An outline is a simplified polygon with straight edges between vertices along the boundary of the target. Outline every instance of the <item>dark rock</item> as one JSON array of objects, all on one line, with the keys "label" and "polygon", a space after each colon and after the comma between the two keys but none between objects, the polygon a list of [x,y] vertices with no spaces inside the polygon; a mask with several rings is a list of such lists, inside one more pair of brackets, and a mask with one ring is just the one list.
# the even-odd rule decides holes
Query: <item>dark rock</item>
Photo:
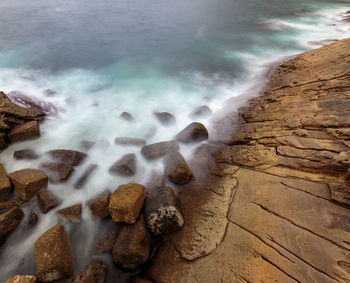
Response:
[{"label": "dark rock", "polygon": [[9,199],[11,200],[6,200],[0,201],[0,210],[15,207],[13,206],[18,206],[18,207],[22,206],[25,202],[25,201],[17,199]]},{"label": "dark rock", "polygon": [[0,214],[0,239],[1,239],[7,236],[13,232],[20,223],[24,216],[24,214],[22,210],[18,207],[14,207],[4,213]]},{"label": "dark rock", "polygon": [[120,114],[120,118],[121,118],[127,121],[132,121],[134,120],[133,116],[129,113],[128,112],[124,112]]},{"label": "dark rock", "polygon": [[14,159],[19,160],[31,160],[38,159],[39,157],[39,156],[34,150],[28,149],[23,149],[25,150],[21,150],[15,151],[13,155]]},{"label": "dark rock", "polygon": [[133,276],[128,279],[127,283],[153,283],[156,282],[151,279],[147,278],[147,276],[141,275],[138,274],[138,275]]},{"label": "dark rock", "polygon": [[196,108],[195,108],[191,114],[192,117],[203,117],[207,116],[212,115],[213,112],[212,111],[208,106],[202,105],[204,106],[200,106]]},{"label": "dark rock", "polygon": [[90,210],[93,219],[100,219],[108,217],[109,215],[108,207],[110,195],[110,192],[111,191],[107,190],[99,194],[92,199],[87,202],[87,204]]},{"label": "dark rock", "polygon": [[137,268],[143,264],[148,260],[150,253],[150,243],[151,237],[145,225],[143,217],[142,217],[133,225],[123,226],[118,236],[117,241],[113,249],[112,253],[114,262],[119,266],[129,270],[133,270]]},{"label": "dark rock", "polygon": [[37,203],[42,213],[46,213],[57,206],[61,203],[61,200],[50,191],[44,190],[45,191],[41,191],[37,196]]},{"label": "dark rock", "polygon": [[164,171],[165,175],[169,180],[175,184],[177,184],[182,185],[188,183],[192,176],[192,171],[191,171],[182,155],[178,152],[171,152],[165,157],[164,162]]},{"label": "dark rock", "polygon": [[92,255],[108,254],[111,253],[112,250],[116,242],[117,238],[115,232],[111,232],[107,234],[105,238],[94,247],[92,251]]},{"label": "dark rock", "polygon": [[6,281],[6,283],[37,283],[37,277],[34,275],[16,275],[14,276],[13,276]]},{"label": "dark rock", "polygon": [[200,142],[205,140],[208,139],[208,132],[204,125],[200,123],[196,122],[194,122],[189,125],[186,128],[176,135],[176,140],[185,143]]},{"label": "dark rock", "polygon": [[32,212],[29,219],[28,223],[31,225],[32,225],[36,224],[38,219],[38,215],[34,212]]},{"label": "dark rock", "polygon": [[87,155],[87,154],[82,152],[71,150],[58,149],[56,150],[52,150],[48,152],[47,153],[53,158],[58,161],[59,161],[67,163],[72,166],[76,166],[79,165],[86,159]]},{"label": "dark rock", "polygon": [[97,168],[98,167],[97,164],[90,164],[85,170],[78,178],[74,185],[74,186],[76,189],[80,189],[80,188],[84,187],[90,177]]},{"label": "dark rock", "polygon": [[67,181],[74,171],[74,168],[68,164],[64,162],[44,162],[46,163],[41,163],[39,166],[41,170],[42,170],[47,174],[50,181],[50,182],[57,183],[63,182]]},{"label": "dark rock", "polygon": [[12,128],[8,135],[9,138],[12,143],[17,142],[24,141],[26,140],[35,138],[40,137],[40,132],[39,125],[37,121],[31,121],[16,126]]},{"label": "dark rock", "polygon": [[110,167],[109,170],[109,172],[113,174],[117,174],[123,176],[131,176],[135,174],[136,172],[136,158],[135,154],[128,154],[124,156]]},{"label": "dark rock", "polygon": [[119,222],[124,223],[131,224],[135,223],[139,215],[145,199],[146,193],[145,189],[142,185],[136,184],[130,184],[120,185],[114,192],[111,196],[109,202],[108,209],[114,222]]},{"label": "dark rock", "polygon": [[67,233],[63,225],[57,224],[42,235],[34,244],[34,255],[36,267],[36,274],[39,280],[45,282],[50,282],[58,280],[68,279],[72,276],[74,271],[72,250],[70,241]]},{"label": "dark rock", "polygon": [[80,144],[80,148],[84,151],[88,151],[97,143],[90,141],[82,141]]},{"label": "dark rock", "polygon": [[171,151],[175,151],[179,150],[179,146],[177,142],[175,141],[164,141],[166,142],[161,142],[148,145],[144,146],[143,147],[141,151],[144,156],[148,159],[154,159],[159,158],[165,155],[169,152]]},{"label": "dark rock", "polygon": [[40,170],[34,169],[23,169],[11,173],[8,175],[13,185],[15,191],[20,198],[26,201],[31,199],[42,189],[47,187],[48,181],[48,177],[45,173]]},{"label": "dark rock", "polygon": [[100,262],[95,262],[85,267],[83,271],[82,271],[73,278],[72,283],[104,283],[106,280],[108,271],[107,267],[104,263]]},{"label": "dark rock", "polygon": [[122,137],[117,137],[115,140],[115,144],[122,145],[129,145],[142,146],[146,144],[146,141],[143,139],[136,138]]},{"label": "dark rock", "polygon": [[58,210],[56,213],[59,217],[67,221],[72,222],[81,222],[82,216],[82,204],[80,203],[75,205]]},{"label": "dark rock", "polygon": [[153,112],[154,116],[158,119],[158,121],[164,125],[170,126],[168,125],[174,125],[176,122],[176,118],[171,114],[167,112]]},{"label": "dark rock", "polygon": [[0,198],[2,198],[7,196],[11,193],[12,187],[10,181],[4,168],[2,164],[0,162]]}]

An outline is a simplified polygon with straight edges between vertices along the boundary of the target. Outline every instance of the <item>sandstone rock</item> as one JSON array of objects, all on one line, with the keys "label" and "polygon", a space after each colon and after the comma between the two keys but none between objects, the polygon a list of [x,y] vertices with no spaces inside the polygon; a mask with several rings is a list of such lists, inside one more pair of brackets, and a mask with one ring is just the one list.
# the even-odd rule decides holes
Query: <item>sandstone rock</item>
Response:
[{"label": "sandstone rock", "polygon": [[34,255],[36,267],[36,274],[39,280],[45,282],[51,282],[53,281],[67,279],[73,275],[73,258],[71,244],[67,233],[63,225],[57,224],[43,234],[34,244]]},{"label": "sandstone rock", "polygon": [[61,200],[55,195],[50,191],[44,190],[46,191],[41,191],[37,196],[37,202],[40,209],[42,213],[46,213],[60,204],[61,204]]},{"label": "sandstone rock", "polygon": [[111,232],[107,234],[105,238],[94,247],[92,251],[92,255],[109,254],[110,254],[116,242],[117,237],[115,233],[116,232]]},{"label": "sandstone rock", "polygon": [[12,128],[8,135],[9,138],[12,143],[26,140],[36,138],[40,136],[40,132],[39,125],[37,121],[30,121],[16,126]]},{"label": "sandstone rock", "polygon": [[37,283],[37,277],[34,275],[16,275],[14,276],[13,276],[6,281],[6,283]]},{"label": "sandstone rock", "polygon": [[56,214],[61,218],[69,222],[81,222],[82,216],[82,205],[80,202],[79,204],[73,205],[69,207],[64,208],[57,211]]},{"label": "sandstone rock", "polygon": [[212,115],[213,112],[212,111],[208,106],[204,105],[202,106],[198,106],[200,107],[195,108],[191,114],[192,117],[203,117],[207,116]]},{"label": "sandstone rock", "polygon": [[171,187],[167,187],[160,189],[156,189],[149,192],[147,194],[145,202],[145,221],[149,229],[153,234],[158,235],[162,235],[174,232],[182,228],[184,224],[183,218],[176,206],[176,197],[174,192]]},{"label": "sandstone rock", "polygon": [[2,164],[0,162],[0,199],[7,196],[11,193],[12,187],[10,181],[4,168]]},{"label": "sandstone rock", "polygon": [[6,200],[0,201],[0,210],[8,208],[12,208],[12,207],[16,206],[20,207],[21,206],[25,203],[25,201],[17,199],[9,199],[11,200]]},{"label": "sandstone rock", "polygon": [[129,226],[123,226],[118,236],[117,241],[113,249],[112,253],[114,262],[119,266],[129,270],[133,270],[137,268],[143,264],[148,260],[150,253],[150,243],[151,237],[145,225],[143,218],[141,218],[133,225]]},{"label": "sandstone rock", "polygon": [[87,204],[90,210],[92,217],[96,219],[100,219],[108,217],[109,215],[108,207],[110,195],[110,192],[111,191],[107,190],[99,194],[92,199],[87,202]]},{"label": "sandstone rock", "polygon": [[58,183],[67,181],[74,171],[74,168],[68,164],[64,162],[44,162],[39,165],[39,168],[45,172],[48,176],[49,180],[54,183]]},{"label": "sandstone rock", "polygon": [[159,158],[165,155],[169,152],[171,151],[175,151],[179,150],[179,146],[177,142],[175,141],[164,141],[166,142],[161,142],[144,146],[143,147],[141,151],[144,156],[148,159],[154,159]]},{"label": "sandstone rock", "polygon": [[13,155],[14,159],[19,160],[31,160],[38,159],[39,157],[39,156],[34,150],[28,149],[23,149],[25,150],[21,150],[15,151]]},{"label": "sandstone rock", "polygon": [[130,122],[134,120],[133,116],[129,113],[128,112],[124,112],[120,114],[120,118],[122,118],[122,119]]},{"label": "sandstone rock", "polygon": [[172,182],[176,184],[182,185],[188,183],[192,176],[192,171],[191,171],[182,155],[178,152],[170,152],[172,153],[168,153],[164,160],[164,172],[166,177]]},{"label": "sandstone rock", "polygon": [[129,145],[140,146],[144,146],[146,144],[146,140],[137,138],[122,137],[118,137],[116,138],[115,139],[115,144],[122,145]]},{"label": "sandstone rock", "polygon": [[158,119],[158,121],[164,125],[168,126],[170,125],[174,125],[176,123],[176,119],[175,116],[167,112],[153,112],[154,116]]},{"label": "sandstone rock", "polygon": [[200,142],[205,140],[208,139],[208,132],[204,125],[200,123],[194,122],[193,122],[184,129],[179,133],[176,135],[175,139],[181,142],[185,143]]},{"label": "sandstone rock", "polygon": [[38,215],[34,212],[32,212],[29,219],[28,223],[31,225],[32,225],[36,224],[38,219]]},{"label": "sandstone rock", "polygon": [[42,189],[47,187],[48,181],[48,176],[43,172],[39,170],[35,169],[23,169],[11,173],[8,175],[13,185],[15,191],[20,198],[26,201],[31,199]]},{"label": "sandstone rock", "polygon": [[90,164],[85,170],[78,178],[74,185],[74,186],[76,189],[80,189],[80,188],[84,187],[88,180],[96,169],[98,168],[97,164]]},{"label": "sandstone rock", "polygon": [[145,188],[140,184],[130,184],[122,185],[117,188],[111,196],[109,202],[108,209],[114,222],[119,222],[124,223],[131,224],[135,223],[139,215],[141,209],[143,205],[146,194]]},{"label": "sandstone rock", "polygon": [[131,176],[135,174],[136,172],[136,155],[134,154],[128,154],[124,156],[116,162],[109,168],[109,172],[113,174],[117,174],[123,176]]},{"label": "sandstone rock", "polygon": [[24,216],[24,214],[22,210],[18,207],[13,207],[8,211],[4,213],[0,214],[0,239],[1,239],[7,236],[14,231],[21,221]]},{"label": "sandstone rock", "polygon": [[103,283],[105,282],[107,278],[107,274],[108,270],[106,265],[104,263],[100,262],[95,262],[85,267],[83,271],[82,271],[73,278],[72,283]]},{"label": "sandstone rock", "polygon": [[72,150],[56,149],[57,150],[52,150],[48,152],[47,153],[53,158],[58,161],[59,161],[67,163],[72,166],[77,166],[79,165],[86,159],[87,155],[86,153],[81,152]]}]

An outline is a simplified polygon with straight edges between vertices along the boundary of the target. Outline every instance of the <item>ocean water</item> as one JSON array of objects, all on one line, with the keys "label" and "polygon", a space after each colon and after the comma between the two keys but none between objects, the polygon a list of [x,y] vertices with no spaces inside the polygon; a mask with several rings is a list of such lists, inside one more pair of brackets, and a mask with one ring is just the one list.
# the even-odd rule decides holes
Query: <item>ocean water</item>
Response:
[{"label": "ocean water", "polygon": [[[344,12],[350,9],[350,1],[281,0],[205,0],[151,1],[139,0],[73,1],[14,0],[0,2],[0,90],[10,93],[20,92],[34,99],[45,101],[54,105],[56,110],[41,126],[42,135],[40,139],[14,144],[0,154],[0,160],[8,172],[24,168],[36,168],[45,158],[45,151],[58,148],[79,149],[81,141],[92,141],[96,143],[89,153],[88,159],[65,184],[49,184],[49,188],[64,201],[60,206],[44,215],[39,214],[39,223],[31,229],[26,223],[31,210],[37,211],[35,199],[24,207],[26,218],[0,249],[0,282],[15,274],[34,273],[33,244],[40,235],[59,221],[55,215],[55,210],[87,200],[107,187],[113,190],[121,184],[133,181],[144,183],[152,170],[162,172],[161,161],[147,162],[140,154],[140,148],[114,145],[115,137],[131,137],[144,138],[150,143],[169,140],[193,120],[190,114],[198,106],[207,105],[218,115],[226,108],[233,110],[259,91],[250,87],[262,85],[261,76],[273,62],[324,45],[326,40],[340,39],[350,37],[350,23],[343,21]],[[92,221],[84,208],[83,225],[65,224],[72,238],[77,271],[84,265],[90,263],[90,249],[107,228],[114,227],[111,223]],[[137,157],[137,175],[130,178],[112,176],[107,172],[110,166],[126,153],[135,153]],[[91,163],[97,164],[98,168],[84,188],[79,190],[74,189],[73,185],[79,174]],[[13,159],[13,151],[28,148],[36,150],[43,158],[33,161],[17,161]],[[153,111],[167,111],[176,116],[176,124],[169,127],[162,126],[153,115]],[[122,282],[129,274],[111,267],[110,283],[117,278]],[[181,145],[180,150],[186,159],[190,159],[195,146]],[[124,121],[118,116],[126,110],[135,117],[133,122]],[[195,119],[207,125],[210,133],[212,117]],[[48,89],[55,91],[53,95],[46,95]],[[109,265],[113,265],[108,258],[102,257]]]}]

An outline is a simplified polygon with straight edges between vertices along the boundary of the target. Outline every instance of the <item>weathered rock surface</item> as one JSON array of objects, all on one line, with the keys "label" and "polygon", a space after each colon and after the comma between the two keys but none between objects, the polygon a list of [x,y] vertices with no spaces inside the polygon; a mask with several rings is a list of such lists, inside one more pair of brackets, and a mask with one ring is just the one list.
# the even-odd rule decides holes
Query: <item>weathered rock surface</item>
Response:
[{"label": "weathered rock surface", "polygon": [[50,191],[44,190],[45,191],[41,191],[37,196],[37,203],[42,213],[46,213],[57,206],[61,203],[61,201],[54,193]]},{"label": "weathered rock surface", "polygon": [[8,135],[9,138],[12,143],[40,137],[40,132],[39,125],[37,121],[32,121],[21,124],[20,124],[12,128]]},{"label": "weathered rock surface", "polygon": [[143,147],[141,151],[144,156],[148,159],[154,159],[162,157],[171,151],[175,151],[179,150],[179,146],[177,142],[175,141],[164,141],[166,142],[161,142],[144,146]]},{"label": "weathered rock surface", "polygon": [[92,199],[87,202],[87,204],[90,210],[91,214],[94,219],[100,219],[108,217],[109,215],[108,207],[110,195],[110,192],[111,191],[107,190],[99,194]]},{"label": "weathered rock surface", "polygon": [[21,150],[15,151],[13,155],[14,159],[19,160],[31,160],[38,159],[39,157],[39,156],[34,150],[28,149],[23,149],[25,150]]},{"label": "weathered rock surface", "polygon": [[64,162],[44,162],[39,165],[39,168],[47,174],[50,182],[54,183],[58,183],[67,181],[70,177],[74,171],[74,168],[68,164]]},{"label": "weathered rock surface", "polygon": [[186,162],[182,155],[178,152],[172,152],[168,153],[164,160],[164,174],[169,180],[175,184],[183,185],[184,184],[188,183],[192,176],[192,172]]},{"label": "weathered rock surface", "polygon": [[13,207],[8,211],[1,214],[0,215],[0,239],[1,239],[7,236],[13,232],[20,223],[24,216],[24,214],[22,210],[18,207]]},{"label": "weathered rock surface", "polygon": [[97,168],[99,166],[96,164],[90,164],[85,170],[78,178],[75,183],[74,186],[76,189],[79,189],[85,186],[91,176]]},{"label": "weathered rock surface", "polygon": [[21,206],[25,203],[25,201],[18,199],[10,199],[8,200],[4,200],[0,201],[0,210],[8,208],[12,208],[12,207],[16,206],[20,207]]},{"label": "weathered rock surface", "polygon": [[109,172],[112,174],[115,174],[123,176],[133,176],[136,172],[136,155],[134,154],[127,154],[117,161],[109,168]]},{"label": "weathered rock surface", "polygon": [[57,224],[43,234],[34,244],[34,256],[36,268],[36,274],[39,280],[45,282],[50,282],[58,280],[68,279],[72,276],[74,271],[72,250],[70,241],[67,233],[63,225]]},{"label": "weathered rock surface", "polygon": [[114,192],[111,196],[109,202],[108,209],[113,220],[115,222],[131,224],[135,223],[140,213],[140,211],[143,205],[146,194],[145,188],[141,185],[132,183],[119,186]]},{"label": "weathered rock surface", "polygon": [[4,168],[2,164],[0,162],[0,199],[7,196],[11,193],[12,187],[10,181]]},{"label": "weathered rock surface", "polygon": [[129,145],[140,146],[144,146],[146,144],[146,140],[137,138],[123,137],[118,137],[116,138],[115,139],[115,144],[120,145]]},{"label": "weathered rock surface", "polygon": [[175,116],[170,113],[166,112],[153,112],[154,115],[160,123],[167,126],[174,125],[176,123],[176,119]]},{"label": "weathered rock surface", "polygon": [[91,254],[94,255],[106,254],[110,254],[115,244],[117,237],[115,232],[113,231],[108,233],[107,233],[105,237],[93,248]]},{"label": "weathered rock surface", "polygon": [[48,183],[48,177],[45,173],[40,170],[34,169],[23,169],[11,173],[8,175],[13,185],[14,190],[21,199],[27,201],[31,199],[42,189],[46,188]]},{"label": "weathered rock surface", "polygon": [[37,283],[37,277],[34,275],[16,275],[14,276],[13,276],[6,281],[6,283]]},{"label": "weathered rock surface", "polygon": [[76,222],[81,222],[82,216],[82,204],[80,203],[58,210],[56,213],[59,217],[69,222],[73,222],[78,223]]},{"label": "weathered rock surface", "polygon": [[106,281],[107,275],[108,270],[106,265],[104,263],[100,262],[95,262],[85,267],[83,271],[82,271],[73,278],[72,283],[103,283]]},{"label": "weathered rock surface", "polygon": [[48,152],[47,153],[54,159],[58,161],[64,162],[72,166],[77,166],[79,165],[86,159],[87,155],[87,154],[82,152],[71,150],[59,149],[55,149],[57,150],[52,150]]},{"label": "weathered rock surface", "polygon": [[200,142],[205,140],[208,139],[208,132],[204,125],[200,123],[196,122],[193,122],[180,132],[176,135],[175,139],[183,143],[189,143]]}]

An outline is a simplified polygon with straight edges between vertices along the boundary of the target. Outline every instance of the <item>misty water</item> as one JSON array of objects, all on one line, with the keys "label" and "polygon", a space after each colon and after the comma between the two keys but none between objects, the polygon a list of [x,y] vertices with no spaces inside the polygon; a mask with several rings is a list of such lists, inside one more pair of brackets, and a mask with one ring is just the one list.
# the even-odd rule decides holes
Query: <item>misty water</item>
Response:
[{"label": "misty water", "polygon": [[[208,105],[218,116],[224,107],[233,110],[237,108],[230,98],[239,97],[240,102],[245,101],[252,93],[251,86],[260,84],[258,79],[272,63],[283,58],[322,46],[325,40],[342,39],[350,36],[350,24],[342,20],[343,13],[350,9],[350,1],[302,0],[285,1],[277,0],[205,0],[151,1],[139,0],[73,1],[13,0],[0,2],[0,90],[14,95],[21,93],[32,98],[48,102],[55,106],[55,111],[41,125],[42,136],[38,139],[14,144],[0,154],[0,161],[8,172],[26,168],[36,168],[45,158],[45,151],[59,148],[80,150],[81,141],[95,142],[85,163],[76,169],[75,174],[65,184],[49,184],[49,188],[63,200],[62,204],[46,214],[39,214],[39,221],[35,227],[28,228],[27,219],[32,211],[38,211],[35,199],[23,207],[26,217],[1,248],[0,265],[0,282],[15,274],[35,274],[33,244],[40,235],[60,221],[54,214],[57,210],[80,202],[84,203],[93,196],[107,188],[115,189],[121,184],[132,182],[144,183],[152,170],[162,172],[163,168],[161,161],[148,162],[141,156],[139,147],[114,145],[115,137],[134,137],[146,139],[148,143],[170,140],[194,119],[190,114],[197,106]],[[111,223],[91,220],[88,211],[83,209],[83,224],[65,224],[72,239],[77,272],[83,266],[91,262],[90,249],[107,228],[118,229]],[[107,168],[127,153],[135,153],[137,157],[137,174],[129,178],[110,175]],[[77,190],[73,185],[80,173],[92,163],[97,164],[97,168],[84,188]],[[32,161],[17,161],[13,159],[13,151],[30,148],[37,151],[43,158]],[[153,111],[168,111],[176,117],[176,124],[168,127],[162,126],[153,115]],[[113,266],[109,280],[114,283],[116,278],[122,281],[129,275]],[[191,157],[194,146],[180,144],[180,150],[188,161]],[[210,131],[213,117],[203,117],[195,120],[206,125]],[[121,119],[120,114],[126,110],[134,116],[132,123]],[[113,265],[108,257],[99,257],[109,264]],[[48,96],[48,89],[55,93]]]}]

